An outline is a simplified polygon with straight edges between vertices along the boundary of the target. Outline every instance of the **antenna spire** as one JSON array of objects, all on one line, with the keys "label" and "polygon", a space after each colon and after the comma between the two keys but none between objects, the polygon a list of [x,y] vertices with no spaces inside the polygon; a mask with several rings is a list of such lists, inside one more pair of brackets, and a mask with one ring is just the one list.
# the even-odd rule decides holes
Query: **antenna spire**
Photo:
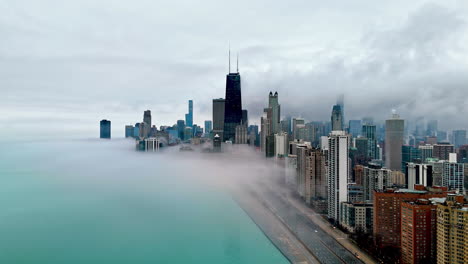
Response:
[{"label": "antenna spire", "polygon": [[227,73],[231,73],[230,68],[231,65],[230,60],[230,43],[229,45],[229,68],[228,66],[229,72]]},{"label": "antenna spire", "polygon": [[237,52],[237,73],[239,73],[239,56]]}]

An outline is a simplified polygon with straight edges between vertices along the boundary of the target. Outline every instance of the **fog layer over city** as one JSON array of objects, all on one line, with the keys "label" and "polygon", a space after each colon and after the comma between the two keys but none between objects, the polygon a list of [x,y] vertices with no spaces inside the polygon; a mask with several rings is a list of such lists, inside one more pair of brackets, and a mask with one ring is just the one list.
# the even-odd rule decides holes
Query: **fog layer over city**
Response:
[{"label": "fog layer over city", "polygon": [[136,152],[133,140],[77,140],[71,141],[4,142],[0,151],[0,173],[2,180],[0,191],[1,221],[0,262],[15,263],[37,261],[47,263],[79,263],[95,261],[118,263],[136,262],[141,263],[167,262],[214,263],[286,263],[285,259],[235,202],[231,195],[242,189],[244,185],[260,177],[271,177],[273,170],[249,149],[214,156],[195,152],[180,153],[177,148],[166,148],[160,153]]}]

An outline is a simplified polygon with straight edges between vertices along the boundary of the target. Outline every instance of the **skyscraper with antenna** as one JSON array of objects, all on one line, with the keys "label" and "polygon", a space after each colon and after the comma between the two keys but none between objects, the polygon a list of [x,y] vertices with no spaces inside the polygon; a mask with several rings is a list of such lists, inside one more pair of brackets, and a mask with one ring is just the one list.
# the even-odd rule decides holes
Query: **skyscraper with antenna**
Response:
[{"label": "skyscraper with antenna", "polygon": [[235,137],[235,129],[237,125],[241,124],[242,118],[242,110],[241,87],[241,78],[239,73],[238,60],[238,55],[237,58],[237,72],[231,74],[231,66],[230,49],[229,52],[229,71],[226,77],[225,107],[224,130],[224,141],[234,141]]}]

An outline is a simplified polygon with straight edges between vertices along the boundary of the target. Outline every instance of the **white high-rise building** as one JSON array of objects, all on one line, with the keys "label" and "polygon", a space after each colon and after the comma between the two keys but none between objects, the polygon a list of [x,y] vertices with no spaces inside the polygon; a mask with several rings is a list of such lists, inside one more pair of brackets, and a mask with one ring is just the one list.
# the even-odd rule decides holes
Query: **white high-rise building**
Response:
[{"label": "white high-rise building", "polygon": [[275,134],[275,157],[286,157],[288,153],[288,148],[289,144],[288,139],[288,134],[284,132],[280,132],[282,133]]},{"label": "white high-rise building", "polygon": [[459,192],[457,193],[463,194],[464,192],[464,165],[466,165],[462,163],[458,163],[455,161],[446,161],[443,163],[442,186],[449,187],[449,190],[455,190]]},{"label": "white high-rise building", "polygon": [[343,202],[347,202],[348,192],[349,165],[348,156],[350,137],[343,131],[332,131],[328,138],[328,180],[328,217],[338,222],[340,218],[339,216],[340,212],[340,204]]},{"label": "white high-rise building", "polygon": [[432,165],[428,164],[419,164],[411,162],[407,164],[407,188],[410,189],[414,190],[414,185],[422,185],[428,187],[432,187],[433,185],[433,175],[432,177],[433,170]]}]

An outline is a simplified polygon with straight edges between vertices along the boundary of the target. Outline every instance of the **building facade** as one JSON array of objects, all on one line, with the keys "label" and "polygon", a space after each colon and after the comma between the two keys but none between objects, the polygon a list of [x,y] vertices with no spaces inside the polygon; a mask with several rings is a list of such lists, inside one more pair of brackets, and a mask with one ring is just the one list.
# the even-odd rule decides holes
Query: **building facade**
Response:
[{"label": "building facade", "polygon": [[101,120],[100,123],[100,138],[105,139],[110,139],[111,137],[111,121],[107,120]]},{"label": "building facade", "polygon": [[269,103],[268,107],[272,109],[271,120],[271,125],[272,133],[275,134],[279,133],[281,129],[280,124],[280,106],[278,100],[278,93],[276,92],[273,94],[271,91],[269,94]]},{"label": "building facade", "polygon": [[152,122],[151,111],[149,110],[148,110],[144,111],[144,113],[143,122],[147,124],[150,128],[152,126]]},{"label": "building facade", "polygon": [[369,166],[363,168],[363,181],[364,201],[373,202],[373,197],[374,191],[383,191],[384,189],[392,186],[392,178],[391,180],[392,171],[388,169],[383,168],[379,167],[381,166],[369,164]]},{"label": "building facade", "polygon": [[237,125],[241,124],[242,118],[242,109],[241,86],[241,77],[239,73],[229,73],[226,77],[226,89],[225,100],[224,123],[224,141],[234,141],[235,137],[235,129]]},{"label": "building facade", "polygon": [[350,144],[350,137],[343,131],[332,131],[328,138],[328,183],[327,181],[328,189],[328,218],[332,219],[336,222],[339,222],[340,208],[340,204],[343,202],[347,202],[348,194],[349,165],[348,158],[348,151]]},{"label": "building facade", "polygon": [[337,104],[335,105],[334,105],[332,110],[331,119],[332,131],[340,131],[344,130],[344,121],[343,114],[342,110],[341,105]]},{"label": "building facade", "polygon": [[217,134],[218,135],[220,136],[222,142],[224,137],[223,135],[224,129],[225,104],[225,99],[221,98],[217,99],[213,99],[213,109],[212,113],[213,127],[213,136]]},{"label": "building facade", "polygon": [[443,164],[442,185],[449,188],[449,190],[455,190],[462,194],[463,194],[465,189],[464,186],[464,168],[465,164],[447,161],[446,160]]},{"label": "building facade", "polygon": [[189,100],[188,103],[188,112],[185,116],[185,120],[186,126],[192,127],[193,125],[193,100]]},{"label": "building facade", "polygon": [[461,146],[466,144],[466,130],[454,130],[452,133],[452,138],[453,144],[455,148],[459,148]]},{"label": "building facade", "polygon": [[125,128],[125,138],[133,137],[134,133],[134,126],[132,125],[126,125]]},{"label": "building facade", "polygon": [[433,157],[438,159],[441,160],[449,160],[449,154],[455,152],[454,149],[454,145],[447,143],[439,143],[434,145],[433,146]]},{"label": "building facade", "polygon": [[372,233],[373,217],[373,203],[359,203],[343,202],[341,206],[340,223],[345,229],[352,233],[362,232],[365,233]]},{"label": "building facade", "polygon": [[463,196],[448,195],[446,203],[437,205],[437,264],[464,264],[468,263],[468,208],[465,203],[464,205]]},{"label": "building facade", "polygon": [[393,114],[391,119],[386,120],[385,135],[385,165],[388,169],[393,170],[402,170],[402,150],[404,131],[404,120],[400,118],[398,114]]},{"label": "building facade", "polygon": [[374,214],[373,233],[376,245],[380,248],[391,247],[400,248],[401,244],[401,204],[404,202],[408,202],[415,201],[419,199],[442,198],[445,198],[447,194],[447,188],[426,188],[422,187],[417,190],[402,189],[396,190],[388,189],[382,192],[374,192]]},{"label": "building facade", "polygon": [[418,264],[435,263],[436,253],[436,211],[437,205],[431,201],[426,199],[419,199],[413,202],[403,202],[401,205],[401,244],[402,262],[405,264]]},{"label": "building facade", "polygon": [[433,178],[432,174],[433,170],[432,165],[428,164],[423,164],[413,163],[411,162],[407,164],[406,176],[407,188],[410,189],[414,190],[414,186],[417,185],[421,185],[426,187],[430,187],[434,185],[433,182]]},{"label": "building facade", "polygon": [[205,120],[204,123],[204,132],[207,136],[208,135],[211,133],[212,129],[212,121],[210,120]]},{"label": "building facade", "polygon": [[241,124],[236,126],[235,137],[235,144],[246,144],[248,143],[247,130],[247,126],[243,124]]}]

